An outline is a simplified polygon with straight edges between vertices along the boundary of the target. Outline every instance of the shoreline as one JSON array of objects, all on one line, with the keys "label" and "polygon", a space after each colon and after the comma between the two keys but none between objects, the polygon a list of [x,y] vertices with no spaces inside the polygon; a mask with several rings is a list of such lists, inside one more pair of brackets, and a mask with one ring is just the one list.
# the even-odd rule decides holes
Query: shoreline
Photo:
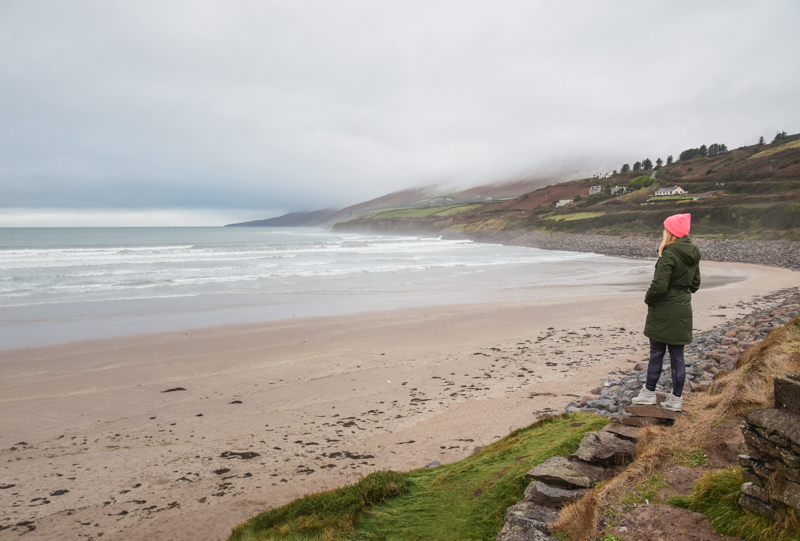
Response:
[{"label": "shoreline", "polygon": [[[345,316],[308,318],[86,341],[40,348],[0,352],[0,392],[5,428],[0,435],[0,486],[15,485],[0,491],[4,519],[0,523],[0,540],[20,534],[7,526],[29,521],[36,529],[25,535],[34,540],[84,536],[132,540],[159,538],[182,539],[225,539],[232,527],[255,514],[307,493],[340,486],[378,469],[416,469],[432,461],[453,462],[516,428],[522,427],[586,394],[611,371],[627,373],[647,355],[641,329],[646,308],[639,289],[610,292],[605,284],[587,284],[579,294],[476,304],[430,306]],[[797,284],[797,272],[752,265],[707,263],[707,276],[741,274],[747,278],[695,294],[695,327],[703,330],[769,303],[759,297]]]},{"label": "shoreline", "polygon": [[[442,238],[449,240],[471,240],[475,242],[530,247],[551,250],[562,250],[580,252],[591,252],[606,255],[642,259],[656,258],[659,238],[633,236],[628,237],[600,234],[593,235],[570,233],[556,233],[536,231],[493,231],[463,231],[443,232]],[[794,241],[768,240],[715,239],[691,237],[703,253],[703,263],[708,261],[753,264],[800,271],[800,242]]]}]

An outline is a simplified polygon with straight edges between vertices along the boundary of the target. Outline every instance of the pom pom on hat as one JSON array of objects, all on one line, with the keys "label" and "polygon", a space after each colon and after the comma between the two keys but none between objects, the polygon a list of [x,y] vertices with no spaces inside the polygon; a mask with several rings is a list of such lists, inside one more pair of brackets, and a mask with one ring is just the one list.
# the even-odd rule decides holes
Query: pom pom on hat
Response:
[{"label": "pom pom on hat", "polygon": [[691,215],[687,213],[685,214],[678,214],[668,217],[664,222],[664,226],[667,230],[678,238],[686,236],[689,233],[691,225]]}]

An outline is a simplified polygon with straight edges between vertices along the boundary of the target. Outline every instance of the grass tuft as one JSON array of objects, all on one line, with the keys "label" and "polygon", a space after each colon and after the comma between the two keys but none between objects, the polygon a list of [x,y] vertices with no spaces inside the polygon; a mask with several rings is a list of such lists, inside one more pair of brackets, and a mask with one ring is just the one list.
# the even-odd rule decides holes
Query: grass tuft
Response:
[{"label": "grass tuft", "polygon": [[796,516],[790,514],[784,521],[776,522],[768,518],[745,511],[737,504],[744,479],[738,467],[709,473],[701,478],[688,496],[675,496],[666,502],[675,506],[692,510],[704,514],[716,531],[724,535],[740,537],[748,541],[800,541],[800,529],[798,529]]},{"label": "grass tuft", "polygon": [[370,474],[355,484],[330,491],[304,496],[282,507],[260,514],[234,529],[228,541],[257,541],[269,539],[337,539],[341,534],[352,530],[355,523],[360,519],[362,512],[371,506],[382,503],[390,497],[399,495],[407,489],[407,483],[404,474],[392,471],[383,471]]}]

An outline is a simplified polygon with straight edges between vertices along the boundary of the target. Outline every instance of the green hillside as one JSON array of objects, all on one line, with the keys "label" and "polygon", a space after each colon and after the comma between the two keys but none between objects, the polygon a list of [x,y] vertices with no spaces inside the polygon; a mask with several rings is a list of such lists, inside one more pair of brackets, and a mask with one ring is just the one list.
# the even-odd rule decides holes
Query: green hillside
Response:
[{"label": "green hillside", "polygon": [[[773,143],[753,145],[729,151],[721,144],[683,151],[684,158],[667,165],[644,169],[620,171],[603,178],[580,179],[542,188],[513,199],[468,205],[453,205],[421,209],[395,209],[336,224],[334,229],[398,232],[478,231],[487,230],[525,230],[622,235],[652,235],[660,232],[663,220],[672,213],[689,212],[693,215],[693,235],[720,238],[754,238],[800,240],[800,134],[778,137]],[[659,189],[677,186],[687,193],[656,196]]]}]

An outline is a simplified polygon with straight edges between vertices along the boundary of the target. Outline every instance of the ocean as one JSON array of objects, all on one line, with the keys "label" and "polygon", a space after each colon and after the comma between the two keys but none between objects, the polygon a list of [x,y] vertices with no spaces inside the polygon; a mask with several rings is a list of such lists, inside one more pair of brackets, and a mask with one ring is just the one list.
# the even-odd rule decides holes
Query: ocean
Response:
[{"label": "ocean", "polygon": [[397,236],[345,233],[303,228],[234,228],[210,227],[202,228],[0,228],[0,350],[42,346],[74,340],[167,331],[298,317],[335,315],[415,306],[512,300],[529,295],[547,295],[549,288],[600,280],[622,286],[651,269],[651,263],[587,254],[457,241],[425,236]]}]

